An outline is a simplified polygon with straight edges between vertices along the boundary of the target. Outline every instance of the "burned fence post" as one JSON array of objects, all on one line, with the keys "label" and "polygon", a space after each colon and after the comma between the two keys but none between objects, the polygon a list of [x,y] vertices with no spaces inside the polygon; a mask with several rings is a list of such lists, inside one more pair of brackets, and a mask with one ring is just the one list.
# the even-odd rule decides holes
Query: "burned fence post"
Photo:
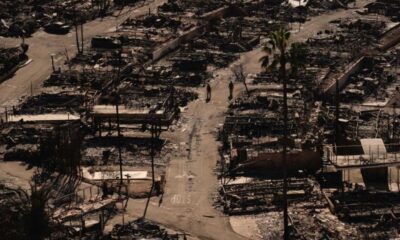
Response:
[{"label": "burned fence post", "polygon": [[161,132],[161,125],[157,124],[156,122],[152,122],[151,125],[150,129],[151,133],[151,144],[150,155],[151,159],[152,177],[152,183],[151,188],[149,192],[145,208],[142,219],[145,219],[151,196],[153,191],[155,187],[155,174],[154,161],[155,153],[156,141],[159,137]]},{"label": "burned fence post", "polygon": [[82,20],[80,25],[81,37],[81,52],[83,55],[84,47],[84,33],[83,24],[83,20]]},{"label": "burned fence post", "polygon": [[78,31],[78,24],[75,20],[75,31],[76,41],[77,51],[79,55],[81,53],[79,40]]},{"label": "burned fence post", "polygon": [[52,68],[53,72],[55,72],[55,68],[54,57],[56,55],[52,54],[49,56],[51,56]]},{"label": "burned fence post", "polygon": [[123,183],[123,179],[122,160],[122,152],[121,145],[122,143],[120,126],[119,109],[120,96],[119,96],[117,92],[113,92],[113,98],[115,105],[116,109],[117,127],[118,148],[119,162],[120,178],[119,195],[121,195],[121,191]]}]

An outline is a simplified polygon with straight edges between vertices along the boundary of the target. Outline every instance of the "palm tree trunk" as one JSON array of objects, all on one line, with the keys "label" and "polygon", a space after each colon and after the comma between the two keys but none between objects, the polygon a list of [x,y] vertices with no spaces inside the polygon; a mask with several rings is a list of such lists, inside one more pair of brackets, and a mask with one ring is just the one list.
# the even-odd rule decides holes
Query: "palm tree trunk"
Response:
[{"label": "palm tree trunk", "polygon": [[83,20],[80,27],[81,35],[81,51],[83,54],[84,46],[84,33],[83,24]]},{"label": "palm tree trunk", "polygon": [[283,115],[284,119],[283,138],[283,148],[282,157],[283,163],[282,161],[283,167],[283,198],[284,220],[284,240],[289,240],[288,217],[288,213],[287,190],[288,186],[287,177],[287,155],[288,133],[288,117],[287,94],[287,90],[286,67],[286,57],[283,51],[281,55],[280,64],[280,77],[283,82]]},{"label": "palm tree trunk", "polygon": [[121,136],[120,124],[119,111],[119,102],[117,99],[116,104],[116,109],[117,127],[117,131],[118,137],[117,135],[118,141],[118,152],[119,162],[120,180],[119,193],[121,196],[121,191],[123,183],[123,177],[122,160],[122,151],[121,147],[122,143]]}]

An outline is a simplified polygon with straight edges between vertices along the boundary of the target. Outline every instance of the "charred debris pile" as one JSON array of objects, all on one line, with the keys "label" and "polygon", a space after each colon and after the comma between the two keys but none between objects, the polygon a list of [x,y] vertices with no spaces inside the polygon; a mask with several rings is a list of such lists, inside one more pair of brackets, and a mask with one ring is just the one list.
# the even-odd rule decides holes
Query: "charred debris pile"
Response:
[{"label": "charred debris pile", "polygon": [[[80,187],[80,181],[75,177],[62,174],[56,174],[45,171],[39,171],[34,174],[30,188],[25,189],[8,184],[0,184],[0,193],[2,201],[0,201],[0,210],[3,216],[8,216],[1,220],[1,226],[16,229],[16,231],[4,231],[5,237],[9,239],[20,239],[38,236],[43,236],[55,239],[75,239],[78,237],[99,236],[99,230],[103,230],[105,225],[111,217],[115,216],[116,210],[116,203],[123,201],[115,195],[104,198],[101,189],[95,186],[84,188]],[[28,223],[32,224],[33,228],[27,228],[22,223]],[[34,220],[32,214],[35,214]]]},{"label": "charred debris pile", "polygon": [[[43,236],[54,239],[100,239],[104,240],[121,239],[159,239],[182,240],[186,239],[187,234],[178,232],[163,228],[158,225],[147,220],[141,219],[123,224],[116,224],[109,233],[103,234],[105,227],[114,216],[121,210],[119,206],[125,204],[126,199],[110,193],[105,198],[105,193],[101,188],[94,186],[84,188],[80,187],[77,179],[70,178],[60,175],[42,183],[36,183],[29,189],[23,189],[7,184],[0,184],[0,195],[2,199],[0,202],[0,210],[4,217],[1,221],[1,226],[16,229],[19,231],[6,231],[4,237],[11,239],[17,239],[28,238],[34,236]],[[37,228],[26,228],[20,223],[32,221],[31,216],[32,212],[37,213],[33,223],[30,223]],[[38,182],[43,173],[38,174],[35,178]]]},{"label": "charred debris pile", "polygon": [[0,48],[0,83],[2,82],[13,75],[18,69],[20,67],[25,63],[28,61],[28,57],[26,53],[28,49],[28,45],[22,43],[21,47],[7,48]]},{"label": "charred debris pile", "polygon": [[371,13],[380,14],[390,18],[391,20],[396,21],[400,21],[400,17],[399,17],[398,13],[400,9],[400,1],[396,0],[391,1],[389,0],[376,0],[376,1],[369,4],[365,6],[367,9],[367,13]]},{"label": "charred debris pile", "polygon": [[[17,0],[13,1],[4,1],[0,2],[0,36],[11,37],[29,37],[40,28],[44,28],[45,31],[55,34],[67,34],[75,24],[79,24],[112,14],[112,12],[119,8],[123,4],[116,1],[109,0],[93,1],[88,0],[82,1],[78,1],[74,0],[70,1],[64,0],[55,0],[57,1],[43,0],[39,1],[33,0]],[[126,0],[125,4],[129,4]]]},{"label": "charred debris pile", "polygon": [[[333,20],[325,31],[318,32],[304,43],[297,46],[306,56],[294,75],[289,74],[287,83],[288,109],[288,151],[287,158],[289,218],[291,237],[295,239],[327,238],[332,239],[384,239],[398,236],[398,189],[399,117],[398,108],[399,80],[399,38],[394,36],[399,26],[387,19],[361,13],[355,18]],[[282,210],[283,162],[282,149],[283,133],[282,84],[277,70],[246,76],[246,91],[232,100],[219,133],[221,144],[221,160],[218,165],[221,183],[216,203],[217,208],[234,218],[238,215],[255,219],[264,238],[273,239],[270,230],[276,227],[274,220],[283,218],[277,212]],[[310,6],[316,5],[311,0]]]},{"label": "charred debris pile", "polygon": [[186,234],[172,232],[169,230],[164,229],[157,225],[151,222],[143,220],[136,220],[138,221],[131,222],[125,225],[115,225],[110,235],[103,238],[105,240],[119,239],[127,237],[127,238],[140,239],[155,239],[176,240],[182,240],[186,239]]}]

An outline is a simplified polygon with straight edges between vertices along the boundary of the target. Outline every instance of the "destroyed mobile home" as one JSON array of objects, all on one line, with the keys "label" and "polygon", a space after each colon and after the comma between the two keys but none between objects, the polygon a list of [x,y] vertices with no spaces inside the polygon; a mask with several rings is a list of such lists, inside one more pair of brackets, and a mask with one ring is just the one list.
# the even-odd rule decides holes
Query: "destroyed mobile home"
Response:
[{"label": "destroyed mobile home", "polygon": [[103,17],[112,13],[119,5],[117,1],[112,1],[108,0],[102,1],[91,1],[87,0],[83,1],[75,1],[61,0],[51,1],[47,0],[41,1],[30,0],[26,1],[20,0],[14,1],[2,1],[0,4],[0,36],[15,37],[28,37],[35,33],[39,28],[43,27],[46,32],[57,34],[65,34],[69,32],[74,25],[92,20],[98,17]]},{"label": "destroyed mobile home", "polygon": [[[400,97],[400,44],[399,1],[370,0],[238,1],[169,0],[165,1],[8,1],[0,3],[0,35],[19,48],[0,47],[0,82],[11,86],[24,66],[31,61],[44,61],[30,57],[31,40],[42,34],[59,34],[61,38],[73,38],[73,49],[64,45],[59,53],[45,55],[51,67],[38,86],[32,81],[24,96],[8,99],[0,113],[0,211],[5,217],[0,222],[0,231],[8,239],[279,239],[392,239],[400,237],[400,142]],[[104,32],[86,27],[92,21],[104,21]]]}]

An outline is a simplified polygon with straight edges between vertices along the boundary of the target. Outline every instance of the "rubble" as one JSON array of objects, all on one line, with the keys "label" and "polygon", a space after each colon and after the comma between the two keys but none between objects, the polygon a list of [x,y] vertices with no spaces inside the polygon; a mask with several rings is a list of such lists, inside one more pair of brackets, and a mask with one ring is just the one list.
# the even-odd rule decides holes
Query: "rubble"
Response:
[{"label": "rubble", "polygon": [[85,109],[83,108],[85,99],[83,95],[76,94],[72,94],[69,92],[58,92],[57,94],[45,93],[35,96],[30,97],[23,102],[15,111],[15,115],[28,114],[39,114],[48,113],[65,112],[66,108],[70,113],[82,113]]},{"label": "rubble", "polygon": [[[308,181],[310,185],[300,187],[302,193],[296,192],[297,200],[291,199],[292,183],[289,179],[288,195],[291,239],[317,239],[321,238],[344,239],[376,239],[393,237],[397,236],[395,209],[394,205],[395,199],[385,195],[396,196],[388,191],[396,191],[393,169],[398,165],[396,160],[398,135],[396,105],[397,101],[398,73],[395,69],[397,65],[397,50],[382,47],[382,42],[389,42],[389,38],[393,36],[392,23],[387,20],[377,20],[363,16],[332,21],[329,30],[319,32],[313,37],[307,40],[305,47],[307,54],[306,63],[297,73],[296,77],[289,76],[287,89],[288,101],[288,123],[289,147],[287,161],[291,161],[286,170],[289,177],[295,177]],[[219,167],[221,182],[220,198],[217,203],[225,213],[259,217],[282,218],[274,215],[280,208],[272,196],[279,196],[280,188],[265,188],[266,184],[282,177],[282,132],[283,126],[282,113],[282,84],[279,80],[279,71],[270,71],[248,76],[247,81],[251,90],[240,95],[230,103],[224,122],[219,131],[219,138],[222,143]],[[380,189],[385,192],[364,191],[363,196],[348,205],[338,196],[358,195],[342,187],[347,185],[360,187],[358,172],[362,173],[362,178],[369,189],[379,185],[374,179],[368,180],[364,172],[369,168],[374,169],[383,168],[387,171]],[[323,188],[336,188],[335,197],[326,197],[327,191],[317,192],[318,184],[312,180],[314,176],[323,176],[317,178]],[[258,226],[264,239],[274,239],[272,235],[280,235],[282,230],[275,232],[264,233],[265,229],[276,228],[273,222],[270,227]],[[329,9],[335,6],[322,1],[318,2],[314,1],[308,6]],[[391,207],[394,211],[390,217],[379,204]],[[305,166],[300,165],[302,154],[307,154]],[[383,143],[378,147],[365,142],[375,142],[379,140]],[[309,134],[302,128],[315,130],[314,134]],[[344,7],[347,3],[335,2],[337,6]],[[392,218],[386,226],[383,219]],[[370,223],[371,217],[381,219]],[[259,192],[258,185],[262,183],[264,187]],[[381,203],[373,196],[380,195]],[[350,216],[361,216],[357,220]],[[296,153],[295,162],[291,157]],[[239,189],[232,190],[233,185]],[[338,88],[335,81],[339,81]]]},{"label": "rubble", "polygon": [[49,33],[62,34],[68,33],[72,26],[78,22],[85,22],[103,16],[110,14],[113,10],[115,6],[110,4],[111,0],[104,3],[100,2],[96,3],[92,1],[67,1],[63,0],[51,1],[46,0],[38,2],[31,0],[25,1],[18,0],[14,1],[7,1],[0,3],[0,36],[13,37],[20,37],[18,36],[28,37],[42,27]]},{"label": "rubble", "polygon": [[398,230],[395,226],[397,225],[396,214],[398,214],[397,205],[398,202],[396,193],[389,193],[360,190],[354,190],[344,193],[334,192],[330,194],[330,198],[335,208],[335,212],[341,220],[348,224],[357,231],[358,235],[365,239],[377,239],[398,237]]},{"label": "rubble", "polygon": [[28,61],[28,57],[26,54],[27,48],[28,50],[28,45],[24,44],[20,46],[22,47],[10,48],[0,48],[0,83],[2,82],[13,75],[18,69],[20,67],[25,63]]},{"label": "rubble", "polygon": [[168,13],[171,12],[173,13],[178,12],[188,12],[192,14],[197,14],[195,15],[200,16],[204,14],[212,11],[224,6],[225,4],[226,3],[220,1],[214,0],[211,1],[207,4],[205,4],[201,1],[197,0],[188,2],[189,1],[173,0],[168,0],[168,2],[164,4],[159,7],[159,11]]},{"label": "rubble", "polygon": [[[83,163],[88,166],[109,166],[118,164],[118,156],[117,143],[116,139],[104,137],[102,138],[94,138],[86,139],[83,148],[84,150],[82,158]],[[133,166],[142,167],[151,164],[149,157],[151,140],[144,138],[127,138],[122,141],[122,151],[124,158],[123,162],[124,166]],[[171,153],[168,149],[162,147],[166,144],[161,140],[157,140],[156,147],[155,164],[161,167],[165,165],[170,160],[168,160]]]},{"label": "rubble", "polygon": [[113,229],[110,235],[105,237],[104,239],[118,239],[122,238],[127,237],[135,239],[140,239],[144,238],[149,239],[153,239],[160,238],[168,240],[178,240],[187,238],[185,234],[177,233],[168,233],[168,231],[153,223],[146,221],[139,220],[134,222],[131,222],[125,225],[121,225],[117,224]]},{"label": "rubble", "polygon": [[400,2],[396,1],[382,0],[377,0],[377,1],[370,3],[365,6],[367,8],[368,12],[368,13],[372,13],[381,14],[391,18],[394,21],[398,21],[400,20],[398,14],[397,14],[400,9]]},{"label": "rubble", "polygon": [[[227,184],[222,186],[220,191],[222,196],[220,200],[223,207],[223,212],[230,215],[247,214],[254,214],[262,212],[275,210],[281,206],[282,192],[281,192],[283,184],[282,180],[271,180],[267,181],[258,181],[241,184]],[[288,187],[288,197],[290,202],[304,200],[309,197],[313,187],[306,179],[290,179]]]}]

